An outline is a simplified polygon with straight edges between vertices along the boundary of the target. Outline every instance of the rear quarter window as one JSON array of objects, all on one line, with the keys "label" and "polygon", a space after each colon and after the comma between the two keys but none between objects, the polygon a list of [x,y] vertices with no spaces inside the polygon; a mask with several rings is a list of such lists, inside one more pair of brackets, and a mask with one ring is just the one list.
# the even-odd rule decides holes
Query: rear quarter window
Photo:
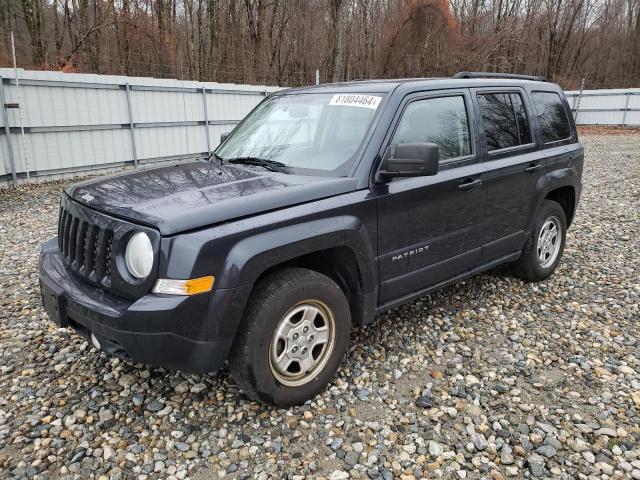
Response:
[{"label": "rear quarter window", "polygon": [[555,92],[547,92],[537,91],[532,93],[532,100],[537,117],[541,132],[541,136],[544,143],[551,143],[567,139],[571,137],[571,130],[566,110],[559,94]]}]

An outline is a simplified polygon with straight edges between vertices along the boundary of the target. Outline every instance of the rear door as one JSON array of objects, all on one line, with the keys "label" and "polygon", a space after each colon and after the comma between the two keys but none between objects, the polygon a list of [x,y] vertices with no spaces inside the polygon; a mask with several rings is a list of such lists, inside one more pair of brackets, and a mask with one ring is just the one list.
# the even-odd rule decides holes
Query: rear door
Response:
[{"label": "rear door", "polygon": [[485,170],[479,159],[475,141],[477,135],[468,89],[414,94],[405,99],[384,145],[393,150],[399,143],[430,142],[440,146],[440,165],[438,175],[409,178],[394,178],[387,183],[373,186],[378,205],[378,240],[380,279],[380,303],[385,304],[446,280],[475,266],[480,256],[481,242],[479,235],[485,211],[486,191],[483,182]]},{"label": "rear door", "polygon": [[532,109],[526,93],[523,88],[477,88],[472,90],[477,114],[477,119],[481,132],[480,139],[482,160],[487,169],[486,181],[487,197],[486,225],[481,233],[483,248],[480,263],[485,263],[520,250],[526,238],[525,231],[529,216],[531,200],[534,194],[537,182],[547,169],[547,163],[536,140]]}]

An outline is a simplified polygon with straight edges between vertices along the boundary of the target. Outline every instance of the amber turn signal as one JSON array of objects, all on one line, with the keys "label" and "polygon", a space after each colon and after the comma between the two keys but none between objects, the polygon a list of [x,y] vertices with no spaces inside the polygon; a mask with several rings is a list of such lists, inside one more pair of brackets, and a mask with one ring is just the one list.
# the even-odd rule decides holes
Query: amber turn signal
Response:
[{"label": "amber turn signal", "polygon": [[169,279],[158,279],[153,289],[153,293],[175,295],[194,295],[211,291],[215,280],[214,276],[206,276],[198,278],[185,280]]}]

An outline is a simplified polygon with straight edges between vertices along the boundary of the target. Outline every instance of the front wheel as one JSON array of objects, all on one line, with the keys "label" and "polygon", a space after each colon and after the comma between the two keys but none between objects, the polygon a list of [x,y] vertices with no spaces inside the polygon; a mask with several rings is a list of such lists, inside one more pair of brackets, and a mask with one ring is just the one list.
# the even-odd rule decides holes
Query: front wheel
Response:
[{"label": "front wheel", "polygon": [[545,200],[536,214],[530,235],[522,251],[521,257],[514,264],[515,274],[526,280],[533,281],[540,281],[549,277],[555,270],[562,256],[565,244],[567,228],[566,216],[562,207],[557,202],[550,200]]},{"label": "front wheel", "polygon": [[243,322],[239,329],[229,359],[231,373],[242,390],[252,399],[268,404],[284,407],[303,403],[321,391],[335,374],[344,356],[348,345],[351,323],[351,318],[348,304],[340,287],[328,277],[317,272],[299,268],[291,268],[269,275],[257,284],[251,296]]}]

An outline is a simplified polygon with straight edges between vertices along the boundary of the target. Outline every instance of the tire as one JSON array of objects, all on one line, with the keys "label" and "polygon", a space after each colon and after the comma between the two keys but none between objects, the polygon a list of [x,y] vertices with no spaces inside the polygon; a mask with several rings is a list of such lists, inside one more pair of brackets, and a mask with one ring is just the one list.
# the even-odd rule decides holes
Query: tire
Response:
[{"label": "tire", "polygon": [[[564,210],[557,202],[550,200],[545,200],[536,213],[531,231],[519,258],[514,264],[514,273],[524,280],[537,282],[548,278],[555,270],[562,256],[565,245],[567,228],[567,223]],[[552,231],[547,238],[550,239],[546,244],[548,248],[544,248],[545,244],[542,238],[544,234],[543,229]],[[553,229],[549,227],[550,223],[554,224],[557,231],[555,242],[551,240],[553,236]]]},{"label": "tire", "polygon": [[[300,268],[290,268],[270,274],[256,285],[248,303],[246,311],[229,356],[229,366],[233,377],[242,391],[252,399],[262,403],[280,407],[287,407],[304,403],[324,389],[340,366],[349,343],[351,320],[349,305],[340,287],[328,277],[317,272]],[[326,343],[321,343],[326,336]]]}]

